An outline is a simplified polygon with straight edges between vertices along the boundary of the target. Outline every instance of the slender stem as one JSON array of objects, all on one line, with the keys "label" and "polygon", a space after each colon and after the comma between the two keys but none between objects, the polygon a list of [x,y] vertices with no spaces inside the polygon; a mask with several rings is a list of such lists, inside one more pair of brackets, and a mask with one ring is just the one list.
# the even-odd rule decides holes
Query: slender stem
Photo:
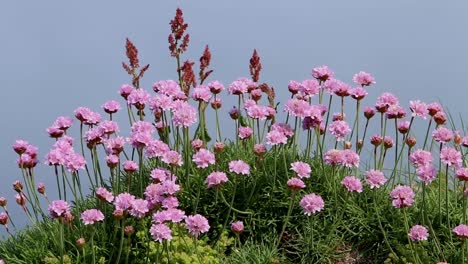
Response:
[{"label": "slender stem", "polygon": [[292,191],[292,193],[289,205],[288,210],[285,221],[284,223],[281,231],[275,246],[276,248],[278,247],[280,243],[286,228],[290,217],[292,212],[293,205],[295,198],[296,192],[294,191]]}]

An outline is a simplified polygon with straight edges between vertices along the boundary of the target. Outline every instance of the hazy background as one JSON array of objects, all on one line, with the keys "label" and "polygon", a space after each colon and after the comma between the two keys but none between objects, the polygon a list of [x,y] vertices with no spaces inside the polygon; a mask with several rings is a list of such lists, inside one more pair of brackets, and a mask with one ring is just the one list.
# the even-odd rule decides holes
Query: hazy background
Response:
[{"label": "hazy background", "polygon": [[[189,50],[183,57],[198,61],[205,44],[209,44],[212,54],[213,79],[217,79],[226,84],[241,76],[248,76],[248,62],[254,48],[258,49],[263,65],[261,81],[267,81],[275,87],[279,98],[282,102],[288,97],[287,84],[290,79],[302,80],[309,77],[313,67],[325,64],[331,67],[339,79],[350,82],[353,74],[363,69],[375,75],[377,84],[369,89],[370,94],[364,104],[371,105],[379,94],[387,90],[397,94],[405,106],[409,100],[419,98],[425,101],[440,100],[456,115],[468,116],[467,100],[468,68],[468,1],[413,1],[409,0],[391,1],[274,1],[268,0],[206,1],[57,1],[4,1],[0,10],[0,84],[2,88],[0,111],[2,122],[0,141],[0,196],[7,196],[14,219],[24,218],[14,201],[11,183],[22,176],[15,163],[16,157],[11,147],[15,139],[22,138],[38,146],[42,162],[52,143],[44,130],[60,115],[72,115],[77,106],[87,106],[99,111],[102,103],[109,99],[120,100],[117,91],[121,84],[130,82],[120,65],[125,58],[124,51],[125,38],[129,37],[138,47],[142,64],[152,64],[141,85],[147,88],[156,80],[176,78],[175,62],[169,55],[167,39],[169,32],[169,21],[173,18],[177,5],[183,9],[191,37]],[[37,171],[38,180],[46,183],[50,191],[55,185],[53,171],[41,164]]]}]

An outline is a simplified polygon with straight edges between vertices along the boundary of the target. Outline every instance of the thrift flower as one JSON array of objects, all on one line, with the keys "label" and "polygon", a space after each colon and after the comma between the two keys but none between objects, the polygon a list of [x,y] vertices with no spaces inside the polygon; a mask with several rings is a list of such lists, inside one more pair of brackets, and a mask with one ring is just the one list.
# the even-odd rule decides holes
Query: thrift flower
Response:
[{"label": "thrift flower", "polygon": [[427,228],[421,225],[414,225],[410,230],[408,235],[412,241],[418,241],[427,240],[429,235]]},{"label": "thrift flower", "polygon": [[400,208],[409,207],[413,205],[415,195],[411,187],[402,185],[400,185],[391,191],[390,196],[392,200],[392,203],[395,208]]},{"label": "thrift flower", "polygon": [[192,159],[196,164],[198,168],[205,168],[209,166],[209,165],[213,165],[215,162],[215,157],[213,153],[208,150],[204,149],[200,149],[198,152],[193,155],[193,159]]},{"label": "thrift flower", "polygon": [[468,238],[468,225],[461,224],[452,229],[452,230],[459,238],[464,239]]},{"label": "thrift flower", "polygon": [[317,212],[321,211],[324,207],[324,202],[322,198],[318,195],[317,195],[313,193],[312,194],[308,194],[303,197],[300,202],[300,205],[303,209],[305,214],[309,216],[316,213]]},{"label": "thrift flower", "polygon": [[449,147],[445,147],[441,150],[440,154],[441,162],[449,166],[453,166],[456,168],[457,168],[461,165],[462,161],[462,157],[460,152],[454,148]]},{"label": "thrift flower", "polygon": [[244,230],[244,225],[242,221],[236,221],[232,223],[231,224],[231,230],[234,232],[232,233],[238,234],[242,233]]},{"label": "thrift flower", "polygon": [[361,193],[363,190],[362,184],[360,180],[357,178],[353,176],[346,176],[341,182],[342,185],[350,192],[356,192]]},{"label": "thrift flower", "polygon": [[384,185],[387,180],[382,172],[378,170],[370,170],[366,172],[366,181],[369,185],[371,189],[377,188],[375,189],[377,189]]},{"label": "thrift flower", "polygon": [[70,208],[69,204],[65,201],[61,200],[55,200],[50,203],[48,207],[49,215],[54,219],[64,217],[68,214],[70,214]]},{"label": "thrift flower", "polygon": [[241,160],[235,160],[229,162],[229,171],[238,174],[249,175],[250,173],[250,167],[248,164]]},{"label": "thrift flower", "polygon": [[161,243],[165,241],[169,241],[172,240],[172,232],[170,228],[164,224],[153,224],[150,229],[149,231],[153,239],[153,240],[157,241]]},{"label": "thrift flower", "polygon": [[292,178],[287,181],[287,185],[290,189],[294,190],[298,190],[302,189],[306,187],[303,181],[299,178]]},{"label": "thrift flower", "polygon": [[310,177],[311,169],[310,165],[304,162],[296,161],[298,162],[295,162],[291,163],[291,167],[290,169],[296,173],[299,178],[308,178]]},{"label": "thrift flower", "polygon": [[358,84],[362,86],[370,86],[371,84],[375,84],[375,80],[373,76],[367,72],[361,71],[353,76],[353,81],[357,84]]},{"label": "thrift flower", "polygon": [[85,210],[81,215],[81,219],[85,226],[86,225],[92,225],[96,222],[102,221],[104,220],[104,216],[102,212],[100,210],[94,209],[88,209],[90,210]]},{"label": "thrift flower", "polygon": [[217,172],[213,172],[208,175],[205,182],[206,183],[208,188],[217,187],[222,185],[228,181],[228,179],[225,173],[223,172],[215,171]]},{"label": "thrift flower", "polygon": [[201,215],[197,214],[192,216],[188,216],[185,221],[186,222],[186,226],[190,234],[196,237],[198,237],[200,234],[208,232],[208,231],[210,227],[207,219]]}]

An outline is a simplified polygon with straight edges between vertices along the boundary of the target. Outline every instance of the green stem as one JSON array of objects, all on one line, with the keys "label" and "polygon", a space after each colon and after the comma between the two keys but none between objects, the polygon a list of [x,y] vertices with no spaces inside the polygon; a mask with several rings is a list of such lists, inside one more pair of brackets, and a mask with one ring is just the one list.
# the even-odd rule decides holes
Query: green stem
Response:
[{"label": "green stem", "polygon": [[293,205],[295,198],[296,193],[297,192],[293,191],[291,197],[289,205],[288,210],[285,221],[282,228],[281,232],[276,243],[275,248],[277,248],[280,244],[281,240],[286,228],[290,217],[292,212]]}]

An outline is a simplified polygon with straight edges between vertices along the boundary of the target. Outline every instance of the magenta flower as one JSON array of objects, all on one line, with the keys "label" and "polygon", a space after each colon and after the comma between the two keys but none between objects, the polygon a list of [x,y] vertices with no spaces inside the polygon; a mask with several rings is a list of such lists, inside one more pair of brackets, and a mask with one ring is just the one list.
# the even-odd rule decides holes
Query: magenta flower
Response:
[{"label": "magenta flower", "polygon": [[413,205],[415,195],[411,187],[402,185],[400,185],[391,191],[390,196],[392,200],[392,203],[395,208],[400,208],[409,207]]},{"label": "magenta flower", "polygon": [[85,226],[86,225],[92,225],[96,222],[102,221],[104,220],[104,216],[102,212],[100,210],[94,209],[87,209],[89,210],[85,210],[81,215],[81,219]]},{"label": "magenta flower", "polygon": [[177,198],[178,197],[168,196],[170,197],[166,197],[162,202],[162,207],[167,209],[176,208],[179,206],[179,202]]},{"label": "magenta flower", "polygon": [[208,83],[207,86],[208,86],[210,91],[214,94],[218,94],[225,89],[223,84],[220,82],[216,80]]},{"label": "magenta flower", "polygon": [[173,208],[168,208],[168,210],[166,212],[168,219],[168,221],[170,221],[174,223],[179,223],[183,221],[186,217],[185,212],[179,209]]},{"label": "magenta flower", "polygon": [[454,148],[449,147],[445,147],[441,150],[440,154],[441,162],[449,166],[453,166],[456,168],[460,167],[460,166],[462,162],[462,156],[460,152]]},{"label": "magenta flower", "polygon": [[461,224],[452,229],[452,230],[458,237],[464,239],[468,238],[468,225]]},{"label": "magenta flower", "polygon": [[195,101],[208,103],[212,95],[208,86],[202,85],[198,85],[198,86],[194,88],[191,96]]},{"label": "magenta flower", "polygon": [[344,159],[343,151],[342,150],[332,149],[325,153],[324,160],[325,163],[330,165],[335,166],[343,163]]},{"label": "magenta flower", "polygon": [[208,175],[205,182],[206,183],[208,188],[217,187],[221,186],[222,185],[227,182],[228,182],[228,179],[225,173],[223,172],[215,171],[217,172],[213,172]]},{"label": "magenta flower", "polygon": [[163,182],[172,178],[172,175],[169,170],[162,168],[156,168],[151,171],[150,176],[155,182]]},{"label": "magenta flower", "polygon": [[416,170],[416,174],[417,174],[419,179],[427,185],[429,184],[436,178],[437,174],[435,167],[431,164],[425,164],[427,165],[419,166]]},{"label": "magenta flower", "polygon": [[229,162],[229,171],[238,174],[249,175],[250,173],[250,167],[248,164],[241,160],[235,160]]},{"label": "magenta flower", "polygon": [[372,118],[375,114],[375,110],[373,108],[366,106],[364,109],[364,116],[368,119]]},{"label": "magenta flower", "polygon": [[296,173],[299,178],[308,178],[310,177],[311,169],[310,165],[304,162],[296,161],[298,162],[295,162],[291,163],[291,167],[290,169]]},{"label": "magenta flower", "polygon": [[433,159],[432,155],[429,151],[425,151],[423,150],[419,149],[415,151],[410,155],[409,159],[413,164],[413,165],[417,167],[426,165],[431,164],[432,164]]},{"label": "magenta flower", "polygon": [[77,153],[70,153],[70,154],[66,156],[65,165],[68,171],[73,172],[75,172],[81,169],[84,169],[86,163],[85,158],[81,155]]},{"label": "magenta flower", "polygon": [[201,215],[197,214],[192,216],[188,216],[185,220],[186,224],[186,226],[190,234],[196,237],[198,237],[200,234],[208,232],[208,231],[210,227],[207,219]]},{"label": "magenta flower", "polygon": [[114,197],[112,193],[105,188],[101,187],[100,187],[96,189],[96,196],[101,200],[106,201],[110,203],[114,200]]},{"label": "magenta flower", "polygon": [[384,185],[387,180],[382,172],[378,170],[370,170],[366,172],[366,181],[369,185],[371,189],[378,188],[379,188]]},{"label": "magenta flower", "polygon": [[433,116],[440,112],[444,111],[443,110],[442,106],[437,102],[434,102],[427,105],[427,107],[428,111],[430,116]]},{"label": "magenta flower", "polygon": [[115,168],[119,163],[119,157],[116,155],[111,154],[106,157],[106,162],[109,168]]},{"label": "magenta flower", "polygon": [[298,93],[299,91],[299,90],[301,83],[298,83],[300,82],[294,80],[290,80],[288,84],[288,89],[293,95]]},{"label": "magenta flower", "polygon": [[312,71],[312,76],[318,80],[322,81],[323,82],[334,77],[334,73],[328,66],[324,65],[323,66],[315,67]]},{"label": "magenta flower", "polygon": [[119,109],[120,111],[121,107],[120,104],[116,101],[112,100],[106,102],[101,106],[106,113],[111,114],[116,113]]},{"label": "magenta flower", "polygon": [[352,98],[358,100],[356,101],[362,100],[366,95],[367,97],[368,93],[364,88],[360,87],[357,87],[350,90],[350,94]]},{"label": "magenta flower", "polygon": [[252,103],[250,106],[246,101],[245,107],[248,116],[254,119],[263,120],[265,120],[269,114],[268,109],[268,107],[261,105],[256,104],[252,99]]},{"label": "magenta flower", "polygon": [[24,153],[29,145],[29,143],[27,141],[23,140],[17,140],[16,140],[14,145],[13,143],[13,149],[16,153],[20,155]]},{"label": "magenta flower", "polygon": [[117,209],[124,211],[125,211],[131,208],[132,204],[135,199],[135,196],[128,193],[122,193],[118,195],[117,195],[114,200],[114,205],[116,208]]},{"label": "magenta flower", "polygon": [[54,219],[64,217],[70,214],[70,208],[69,204],[65,201],[61,200],[56,200],[51,202],[48,207],[49,215]]},{"label": "magenta flower", "polygon": [[378,98],[375,106],[376,110],[381,113],[385,113],[391,105],[398,105],[398,101],[397,97],[390,93],[386,92],[385,92]]},{"label": "magenta flower", "polygon": [[205,168],[209,166],[209,165],[213,165],[215,162],[215,157],[213,153],[208,150],[201,148],[198,152],[193,155],[193,159],[192,159],[196,164],[198,168]]},{"label": "magenta flower", "polygon": [[299,178],[294,178],[296,177],[292,178],[287,181],[287,185],[290,189],[295,190],[300,190],[305,188],[306,187],[304,182]]},{"label": "magenta flower", "polygon": [[309,110],[310,106],[308,102],[303,100],[292,98],[294,99],[289,99],[286,103],[284,110],[284,111],[288,112],[289,115],[302,118],[308,115]]},{"label": "magenta flower", "polygon": [[418,241],[427,240],[429,235],[427,228],[421,225],[414,225],[410,230],[408,235],[412,241]]},{"label": "magenta flower", "polygon": [[353,176],[346,176],[341,182],[342,185],[350,192],[356,192],[361,193],[363,190],[362,184],[360,180],[357,178]]},{"label": "magenta flower", "polygon": [[362,86],[369,86],[376,83],[374,77],[369,73],[362,71],[361,71],[353,76],[353,81],[357,84],[361,85]]},{"label": "magenta flower", "polygon": [[149,231],[153,239],[153,240],[157,241],[161,243],[165,241],[169,241],[172,240],[172,232],[170,228],[164,224],[153,224],[150,229]]},{"label": "magenta flower", "polygon": [[309,80],[304,80],[299,87],[299,92],[307,98],[308,98],[315,95],[319,93],[320,87],[320,85],[318,81],[313,79],[307,79]]},{"label": "magenta flower", "polygon": [[128,84],[124,84],[120,87],[119,92],[119,94],[125,99],[127,99],[131,92],[135,89],[132,85]]},{"label": "magenta flower", "polygon": [[172,108],[173,114],[173,124],[179,127],[188,127],[197,122],[197,111],[194,107],[189,104],[185,102],[179,101],[179,103],[174,105],[173,110]]},{"label": "magenta flower", "polygon": [[313,193],[312,194],[308,194],[303,197],[300,202],[300,205],[303,209],[305,214],[309,216],[316,213],[317,212],[321,211],[324,207],[324,202],[322,198],[318,195],[317,195]]},{"label": "magenta flower", "polygon": [[458,179],[462,181],[468,181],[468,168],[464,167],[457,169],[455,174]]},{"label": "magenta flower", "polygon": [[172,80],[163,80],[157,82],[153,84],[153,89],[156,93],[165,95],[171,97],[175,98],[179,98],[182,94],[183,95],[185,96],[179,85],[176,81]]},{"label": "magenta flower", "polygon": [[99,129],[102,134],[109,135],[114,133],[119,132],[119,128],[117,123],[115,121],[105,120],[100,124],[98,129]]},{"label": "magenta flower", "polygon": [[176,151],[171,150],[163,154],[162,161],[165,163],[169,165],[176,166],[181,166],[183,163],[181,154]]},{"label": "magenta flower", "polygon": [[248,127],[241,126],[241,128],[240,126],[238,130],[239,138],[241,139],[245,139],[250,138],[253,132],[252,128]]},{"label": "magenta flower", "polygon": [[351,130],[348,125],[347,122],[339,120],[332,122],[329,127],[329,132],[330,130],[331,134],[335,136],[337,141],[343,141],[345,136],[349,134],[351,131]]},{"label": "magenta flower", "polygon": [[266,143],[270,145],[274,145],[285,144],[287,143],[287,137],[281,132],[277,130],[272,130],[266,134]]},{"label": "magenta flower", "polygon": [[360,159],[359,155],[354,151],[350,149],[344,149],[346,150],[342,150],[342,165],[349,168],[354,167],[359,167]]},{"label": "magenta flower", "polygon": [[144,109],[145,105],[149,102],[151,97],[149,93],[143,89],[133,89],[127,99],[127,103],[130,104],[134,105],[137,109],[141,110]]},{"label": "magenta flower", "polygon": [[425,119],[427,118],[427,114],[429,113],[428,108],[426,103],[419,101],[421,100],[416,100],[414,101],[410,101],[410,109],[412,112],[412,116],[417,116],[422,118]]},{"label": "magenta flower", "polygon": [[408,121],[402,121],[398,123],[398,131],[403,134],[406,134],[409,130],[410,126],[410,122]]},{"label": "magenta flower", "polygon": [[228,88],[228,91],[230,94],[239,95],[246,93],[247,93],[248,89],[248,83],[243,80],[245,79],[238,79],[230,84]]},{"label": "magenta flower", "polygon": [[168,145],[162,141],[157,139],[152,139],[146,147],[145,150],[145,152],[148,157],[148,158],[163,157],[166,152],[170,151],[170,149]]},{"label": "magenta flower", "polygon": [[1,212],[0,215],[0,225],[2,225],[6,226],[8,223],[9,217],[7,213],[3,212]]},{"label": "magenta flower", "polygon": [[433,131],[432,135],[435,141],[439,142],[440,143],[446,143],[450,141],[454,138],[454,136],[453,132],[445,127],[441,126],[442,127],[439,127]]},{"label": "magenta flower", "polygon": [[242,221],[236,221],[231,223],[231,229],[233,233],[238,234],[242,233],[244,230],[244,225]]},{"label": "magenta flower", "polygon": [[128,160],[124,162],[123,167],[124,171],[128,173],[132,173],[138,170],[139,168],[137,163],[131,160]]},{"label": "magenta flower", "polygon": [[148,205],[148,201],[141,199],[135,199],[130,202],[131,206],[130,210],[129,211],[130,215],[131,215],[139,219],[142,219],[146,214],[149,210]]}]

